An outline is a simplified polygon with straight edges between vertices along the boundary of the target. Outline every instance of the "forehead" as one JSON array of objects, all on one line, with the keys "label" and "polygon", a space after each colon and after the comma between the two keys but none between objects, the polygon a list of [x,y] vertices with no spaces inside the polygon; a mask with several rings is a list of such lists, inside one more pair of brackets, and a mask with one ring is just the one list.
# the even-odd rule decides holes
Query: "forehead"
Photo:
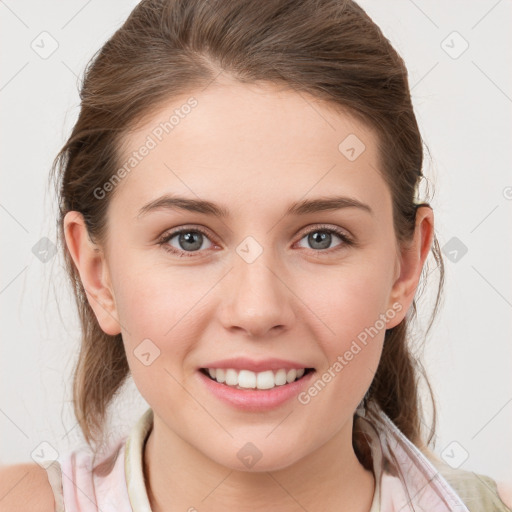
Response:
[{"label": "forehead", "polygon": [[147,116],[141,124],[124,138],[120,152],[120,166],[125,168],[124,178],[118,184],[114,201],[124,201],[132,210],[166,192],[208,199],[240,209],[250,205],[254,208],[268,202],[285,206],[292,201],[312,195],[340,194],[357,196],[366,202],[378,200],[388,191],[379,171],[376,133],[354,117],[309,95],[269,85],[226,83],[212,85],[203,90],[169,100]]}]

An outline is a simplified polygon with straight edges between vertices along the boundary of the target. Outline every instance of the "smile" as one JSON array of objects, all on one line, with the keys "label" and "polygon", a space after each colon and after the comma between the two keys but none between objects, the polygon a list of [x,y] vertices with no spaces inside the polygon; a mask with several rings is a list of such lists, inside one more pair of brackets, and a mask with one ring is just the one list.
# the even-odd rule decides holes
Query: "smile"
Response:
[{"label": "smile", "polygon": [[218,383],[237,389],[251,389],[266,390],[292,383],[299,380],[305,375],[314,370],[310,368],[268,370],[257,372],[244,369],[238,370],[231,368],[201,368],[201,372]]}]

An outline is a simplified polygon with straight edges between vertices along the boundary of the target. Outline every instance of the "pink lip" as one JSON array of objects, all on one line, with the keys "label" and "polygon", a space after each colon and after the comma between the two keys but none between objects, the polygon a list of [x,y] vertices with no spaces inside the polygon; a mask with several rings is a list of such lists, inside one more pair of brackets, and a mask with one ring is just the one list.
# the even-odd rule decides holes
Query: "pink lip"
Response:
[{"label": "pink lip", "polygon": [[274,358],[257,361],[244,357],[234,358],[214,361],[206,364],[201,368],[216,368],[227,369],[231,368],[237,370],[247,369],[254,372],[261,372],[266,370],[293,369],[309,368],[310,366],[305,365],[302,363]]},{"label": "pink lip", "polygon": [[[297,396],[302,390],[308,386],[316,372],[310,372],[306,374],[300,379],[291,383],[275,387],[268,390],[246,389],[238,389],[218,382],[210,378],[201,371],[196,372],[201,381],[212,394],[224,402],[241,410],[246,411],[259,412],[277,408],[289,400]],[[299,365],[298,368],[303,367]]]}]

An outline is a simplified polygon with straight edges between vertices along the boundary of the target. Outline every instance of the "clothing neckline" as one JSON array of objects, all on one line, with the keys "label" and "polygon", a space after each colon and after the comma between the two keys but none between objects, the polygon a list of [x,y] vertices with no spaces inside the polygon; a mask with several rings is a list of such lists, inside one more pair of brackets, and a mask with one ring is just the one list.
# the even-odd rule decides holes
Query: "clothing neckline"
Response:
[{"label": "clothing neckline", "polygon": [[[148,408],[139,419],[132,429],[125,443],[124,463],[128,495],[133,512],[152,512],[151,509],[147,491],[143,468],[144,464],[143,458],[145,445],[149,435],[153,427],[154,414],[152,408]],[[381,466],[382,454],[379,448],[379,443],[371,442],[371,449],[373,472],[375,484],[373,498],[369,512],[380,512],[380,494]]]},{"label": "clothing neckline", "polygon": [[153,412],[152,408],[148,408],[140,418],[132,429],[126,441],[125,446],[124,461],[127,489],[129,499],[133,512],[152,512],[146,488],[143,467],[143,456],[145,444],[153,426]]}]

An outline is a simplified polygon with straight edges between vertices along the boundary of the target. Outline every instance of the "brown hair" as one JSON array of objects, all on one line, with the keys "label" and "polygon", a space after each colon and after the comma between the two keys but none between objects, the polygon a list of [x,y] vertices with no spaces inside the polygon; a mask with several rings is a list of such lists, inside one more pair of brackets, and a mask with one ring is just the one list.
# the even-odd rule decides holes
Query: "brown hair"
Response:
[{"label": "brown hair", "polygon": [[[89,304],[79,276],[65,245],[62,218],[72,209],[83,214],[91,239],[100,244],[105,240],[106,213],[111,193],[99,201],[94,193],[114,175],[120,164],[119,153],[124,136],[145,117],[165,102],[207,86],[222,72],[242,83],[267,83],[284,86],[306,93],[353,114],[375,130],[378,136],[381,171],[392,194],[394,227],[398,243],[407,243],[414,231],[417,206],[414,201],[416,187],[422,175],[423,145],[411,102],[406,68],[403,61],[380,30],[355,2],[347,0],[273,0],[262,2],[251,0],[142,0],[125,22],[93,57],[86,69],[80,93],[81,105],[79,117],[70,136],[53,163],[52,171],[59,198],[60,219],[58,235],[75,296],[82,328],[81,346],[73,382],[74,411],[87,443],[96,444],[101,438],[108,408],[130,372],[121,336],[109,336],[102,331]],[[382,357],[365,399],[375,401],[407,437],[419,447],[423,447],[422,410],[419,392],[419,378],[422,374],[428,385],[433,408],[433,423],[428,444],[434,435],[436,419],[434,398],[424,371],[411,346],[410,322],[416,313],[417,296],[410,311],[399,325],[386,331]],[[441,273],[435,304],[427,332],[431,327],[440,302],[444,272],[443,262],[438,242],[435,236],[431,251]]]}]

